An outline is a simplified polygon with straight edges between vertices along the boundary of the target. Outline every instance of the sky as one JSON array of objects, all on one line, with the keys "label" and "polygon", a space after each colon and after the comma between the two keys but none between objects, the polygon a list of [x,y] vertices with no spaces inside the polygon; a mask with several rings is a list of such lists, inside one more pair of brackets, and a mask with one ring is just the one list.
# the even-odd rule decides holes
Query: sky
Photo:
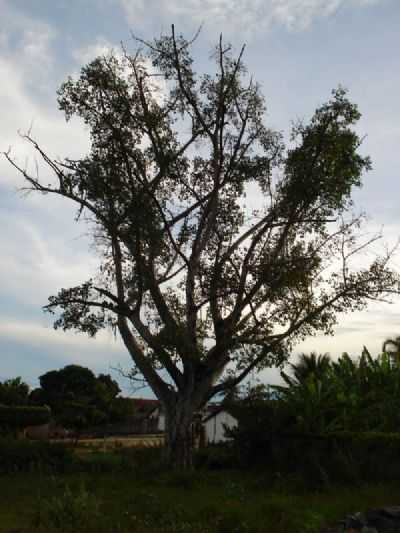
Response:
[{"label": "sky", "polygon": [[[122,41],[131,51],[135,49],[132,34],[147,40],[170,31],[171,23],[188,38],[202,25],[202,30],[194,46],[198,70],[207,67],[210,52],[221,34],[238,49],[246,42],[245,60],[249,70],[261,85],[267,102],[267,125],[288,135],[292,121],[309,118],[317,107],[329,99],[331,90],[341,84],[349,90],[349,98],[358,104],[362,117],[357,129],[365,138],[361,151],[372,158],[373,170],[364,176],[362,189],[354,192],[355,209],[367,211],[369,217],[366,232],[382,231],[384,236],[373,253],[395,244],[400,235],[400,119],[400,71],[398,66],[400,2],[395,0],[167,0],[0,0],[0,152],[11,149],[20,164],[34,165],[33,154],[18,133],[29,131],[51,155],[59,157],[80,157],[89,150],[89,133],[77,119],[67,123],[57,106],[56,91],[68,75],[77,76],[82,65],[111,49],[118,50]],[[74,208],[62,199],[23,194],[23,181],[4,158],[0,159],[0,380],[19,375],[32,386],[36,386],[38,375],[71,363],[87,366],[95,372],[109,372],[119,379],[113,368],[130,368],[129,357],[120,340],[106,331],[91,340],[80,334],[53,330],[51,317],[41,311],[48,298],[62,287],[78,285],[95,272],[96,258],[85,226],[74,222]],[[400,298],[394,298],[391,304],[375,303],[366,310],[341,317],[333,337],[316,336],[295,347],[292,362],[300,351],[328,352],[336,359],[344,350],[357,357],[365,344],[374,355],[378,353],[385,338],[400,335]],[[279,371],[272,369],[261,373],[262,381],[279,383]],[[400,270],[400,259],[394,256],[393,267]],[[120,381],[124,391],[129,392],[129,383]]]}]

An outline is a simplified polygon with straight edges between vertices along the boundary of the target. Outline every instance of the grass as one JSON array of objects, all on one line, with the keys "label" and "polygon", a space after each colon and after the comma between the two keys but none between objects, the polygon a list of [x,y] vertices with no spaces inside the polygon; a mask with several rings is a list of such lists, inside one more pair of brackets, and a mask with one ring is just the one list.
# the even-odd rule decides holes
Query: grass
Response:
[{"label": "grass", "polygon": [[[102,462],[110,466],[109,471],[78,472],[55,476],[33,473],[7,475],[0,477],[0,532],[26,532],[63,531],[128,533],[316,533],[352,512],[382,505],[394,505],[400,502],[400,484],[391,483],[346,487],[332,486],[321,492],[306,491],[299,483],[282,479],[273,481],[267,473],[229,470],[188,473],[168,473],[160,470],[143,456],[143,463],[140,468],[112,470],[118,452],[103,454]],[[88,464],[96,464],[100,454],[87,455]]]}]

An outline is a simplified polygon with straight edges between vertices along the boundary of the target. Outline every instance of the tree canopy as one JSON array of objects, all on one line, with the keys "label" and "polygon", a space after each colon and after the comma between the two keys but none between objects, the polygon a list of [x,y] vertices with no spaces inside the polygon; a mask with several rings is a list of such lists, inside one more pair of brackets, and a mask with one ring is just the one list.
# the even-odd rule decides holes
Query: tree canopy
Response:
[{"label": "tree canopy", "polygon": [[398,276],[388,266],[390,253],[367,264],[356,263],[357,254],[374,241],[362,241],[358,230],[362,217],[352,214],[351,189],[361,186],[361,175],[371,167],[370,159],[359,152],[361,140],[354,128],[361,115],[342,87],[333,91],[331,100],[317,108],[310,121],[295,123],[287,147],[282,134],[265,125],[266,105],[259,85],[248,74],[243,61],[244,47],[236,57],[231,46],[220,40],[213,52],[215,70],[200,75],[195,71],[191,42],[173,32],[147,43],[139,40],[141,48],[133,55],[125,51],[97,58],[82,69],[78,79],[69,78],[58,91],[58,102],[68,121],[73,116],[81,117],[91,132],[90,153],[78,160],[52,158],[30,135],[26,136],[56,178],[51,184],[18,165],[8,152],[5,157],[25,176],[27,188],[45,194],[61,196],[77,204],[77,217],[88,220],[99,255],[99,276],[50,296],[47,311],[59,313],[54,327],[79,330],[93,336],[105,326],[117,328],[134,364],[165,407],[167,418],[167,443],[172,461],[190,464],[190,426],[193,414],[217,393],[225,392],[242,381],[251,371],[283,363],[295,342],[317,332],[332,333],[338,314],[363,308],[370,299],[377,299],[398,291]]},{"label": "tree canopy", "polygon": [[22,381],[21,377],[16,377],[4,381],[0,383],[0,405],[13,406],[18,406],[27,405],[29,402],[29,385]]},{"label": "tree canopy", "polygon": [[[399,390],[400,382],[400,367],[391,363],[389,355],[385,352],[373,358],[365,346],[360,356],[355,359],[345,352],[336,360],[329,360],[328,355],[304,354],[299,363],[291,365],[293,378],[283,373],[285,386],[272,386],[278,393],[279,401],[295,416],[297,429],[320,433],[340,430],[397,432],[400,420]],[[312,371],[304,373],[305,366]],[[321,363],[315,368],[315,362]]]},{"label": "tree canopy", "polygon": [[30,397],[35,403],[49,405],[57,422],[70,429],[81,430],[94,425],[111,421],[118,415],[114,408],[114,404],[120,391],[118,384],[108,375],[100,374],[97,378],[90,369],[77,365],[68,365],[61,369],[50,371],[39,377],[40,388],[33,390]]}]

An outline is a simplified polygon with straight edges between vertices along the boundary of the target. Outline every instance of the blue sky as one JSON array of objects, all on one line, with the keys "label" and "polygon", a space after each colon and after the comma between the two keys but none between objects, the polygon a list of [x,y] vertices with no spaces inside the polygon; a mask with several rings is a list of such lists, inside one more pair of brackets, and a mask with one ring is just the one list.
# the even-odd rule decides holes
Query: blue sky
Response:
[{"label": "blue sky", "polygon": [[[56,90],[67,75],[76,75],[83,64],[123,42],[134,50],[131,33],[147,39],[169,30],[171,22],[188,37],[202,24],[203,28],[195,47],[198,69],[206,68],[211,48],[221,33],[238,48],[246,41],[246,59],[249,70],[262,85],[268,108],[267,121],[271,127],[287,133],[292,120],[309,117],[315,108],[329,98],[331,90],[341,84],[349,89],[351,99],[357,103],[363,115],[358,128],[366,137],[361,151],[371,155],[374,169],[364,177],[364,187],[354,195],[357,209],[364,209],[371,217],[366,230],[373,232],[383,228],[385,243],[394,244],[400,235],[400,160],[400,75],[398,66],[400,3],[396,0],[172,0],[165,2],[154,0],[0,0],[0,151],[11,148],[19,163],[32,162],[32,154],[16,133],[32,127],[32,133],[52,155],[78,157],[88,150],[88,133],[78,121],[66,122],[57,108]],[[96,259],[90,247],[86,226],[73,223],[73,209],[66,202],[37,196],[23,197],[17,190],[22,185],[21,178],[0,158],[0,355],[0,378],[20,375],[33,386],[40,373],[72,363],[83,364],[100,373],[116,366],[129,367],[129,358],[122,345],[107,331],[94,340],[78,334],[53,331],[50,316],[44,315],[40,307],[61,287],[75,285],[85,280],[95,271]],[[392,305],[374,303],[368,310],[341,318],[334,337],[314,337],[295,349],[328,351],[336,358],[344,349],[356,355],[365,343],[376,354],[386,336],[400,335],[400,302],[397,298]],[[273,370],[263,373],[263,379],[276,383],[278,374]],[[400,269],[400,259],[394,258],[394,266]],[[374,251],[382,250],[383,242]]]}]

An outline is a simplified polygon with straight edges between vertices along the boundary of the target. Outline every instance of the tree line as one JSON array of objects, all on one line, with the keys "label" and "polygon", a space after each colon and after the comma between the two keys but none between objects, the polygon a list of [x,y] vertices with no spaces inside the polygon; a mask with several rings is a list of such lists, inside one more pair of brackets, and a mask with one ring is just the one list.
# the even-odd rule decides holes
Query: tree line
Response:
[{"label": "tree line", "polygon": [[385,346],[397,346],[397,351],[384,352],[373,358],[365,346],[359,357],[352,357],[345,352],[335,361],[327,354],[301,354],[297,361],[281,372],[284,384],[271,386],[260,384],[248,388],[232,398],[228,407],[239,420],[238,427],[229,431],[233,444],[231,455],[225,453],[212,459],[219,465],[241,464],[245,468],[257,466],[265,468],[278,476],[288,474],[314,487],[344,481],[353,483],[363,481],[375,482],[398,479],[399,473],[398,457],[400,452],[400,376],[399,339],[395,339],[396,343],[391,340]]},{"label": "tree line", "polygon": [[[242,431],[248,431],[252,427],[261,439],[263,432],[270,435],[275,431],[290,431],[318,435],[341,431],[372,432],[400,432],[400,362],[399,351],[384,352],[373,358],[365,346],[359,357],[351,357],[346,351],[335,361],[327,354],[318,354],[314,352],[299,355],[297,362],[289,364],[289,370],[281,370],[282,385],[259,385],[249,388],[239,396],[233,397],[229,402],[241,421]],[[399,339],[384,342],[384,347],[394,343],[399,347]]]},{"label": "tree line", "polygon": [[[0,412],[0,424],[3,415],[3,426],[9,425],[13,419],[6,407],[18,408],[12,413],[22,413],[21,407],[29,408],[25,412],[29,414],[16,421],[17,425],[33,425],[46,422],[51,418],[57,425],[76,431],[102,424],[111,424],[124,420],[133,413],[133,406],[130,399],[120,396],[121,391],[117,382],[108,374],[100,374],[96,376],[90,369],[77,365],[68,365],[61,369],[49,371],[39,377],[40,387],[30,390],[29,386],[19,377],[3,381],[0,385],[0,404],[3,408],[2,416]],[[38,411],[30,408],[45,406],[49,409],[47,420],[42,411]]]}]

